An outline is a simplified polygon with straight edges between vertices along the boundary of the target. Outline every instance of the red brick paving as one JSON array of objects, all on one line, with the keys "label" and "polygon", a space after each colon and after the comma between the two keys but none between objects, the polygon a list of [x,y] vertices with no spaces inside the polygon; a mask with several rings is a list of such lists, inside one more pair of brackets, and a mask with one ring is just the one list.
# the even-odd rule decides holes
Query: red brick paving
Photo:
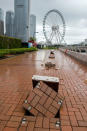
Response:
[{"label": "red brick paving", "polygon": [[[51,118],[51,119],[41,116],[43,117],[39,116],[37,117],[29,116],[31,117],[27,116],[29,117],[24,116],[26,117],[22,118],[21,122],[16,122],[18,121],[13,122],[15,121],[9,121],[4,129],[4,131],[11,131],[9,130],[16,131],[22,131],[20,130],[27,131],[58,131],[56,130],[60,131],[60,123],[57,127],[56,125],[57,121],[59,124],[60,122],[58,118]],[[23,121],[24,120],[26,121]]]},{"label": "red brick paving", "polygon": [[[36,54],[36,52],[18,56],[16,57],[0,61],[0,131],[17,131],[18,128],[19,130],[20,131],[25,131],[29,130],[30,131],[28,128],[33,127],[35,120],[30,121],[30,125],[28,122],[23,126],[22,127],[20,119],[21,121],[23,119],[25,112],[22,105],[25,99],[26,99],[30,92],[32,88],[32,75],[36,74],[37,75],[45,75],[59,77],[60,81],[59,89],[59,93],[65,97],[65,99],[62,107],[60,111],[61,130],[64,131],[87,131],[87,84],[84,83],[84,79],[87,78],[87,67],[80,65],[79,63],[65,55],[57,51],[56,51],[55,55],[56,67],[55,69],[51,69],[49,70],[44,68],[44,66],[41,66],[42,62],[44,63],[46,58],[46,62],[49,58],[48,57],[49,51],[38,51]],[[44,129],[44,125],[43,123],[43,127],[39,129],[39,128],[35,129],[35,131],[48,131],[50,130],[48,129]],[[83,74],[80,73],[80,69],[79,71],[73,66],[78,67],[82,70],[85,71]],[[49,131],[56,131],[54,128]],[[50,124],[51,127],[53,127],[53,124]],[[17,117],[17,119],[15,122],[15,117]],[[50,122],[45,122],[48,123]],[[48,126],[47,124],[46,127]],[[26,127],[27,124],[27,128]]]},{"label": "red brick paving", "polygon": [[29,117],[25,117],[26,121],[25,123],[22,122],[19,127],[19,130],[21,127],[25,127],[28,129],[26,130],[33,131],[47,131],[56,130],[60,131],[60,126],[56,126],[56,122],[60,122],[58,118],[51,118],[51,119],[41,116],[43,117],[39,116],[37,117],[30,117],[30,120]]},{"label": "red brick paving", "polygon": [[[40,87],[39,85],[37,89],[37,85],[36,88],[34,88],[28,97],[25,101],[23,105],[24,108],[28,111],[35,116],[37,116],[39,113],[43,116],[45,116],[49,118],[54,117],[55,117],[58,112],[59,111],[61,106],[62,106],[61,100],[65,99],[61,96],[55,91],[45,84],[46,83],[40,82]],[[45,87],[46,91],[44,92],[43,88]]]}]

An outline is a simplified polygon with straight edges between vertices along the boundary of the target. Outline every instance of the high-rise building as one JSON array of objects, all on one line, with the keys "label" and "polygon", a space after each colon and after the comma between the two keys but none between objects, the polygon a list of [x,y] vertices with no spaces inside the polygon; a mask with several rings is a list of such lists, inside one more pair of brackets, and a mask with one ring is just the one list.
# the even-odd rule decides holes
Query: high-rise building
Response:
[{"label": "high-rise building", "polygon": [[14,36],[21,39],[23,42],[28,42],[29,38],[29,19],[30,5],[30,0],[14,0],[14,8],[15,12],[14,25]]},{"label": "high-rise building", "polygon": [[36,16],[32,14],[31,16],[30,14],[30,37],[35,37],[36,39]]},{"label": "high-rise building", "polygon": [[14,13],[11,11],[7,11],[6,14],[6,35],[10,37],[11,37],[15,36],[13,34],[14,22]]},{"label": "high-rise building", "polygon": [[4,35],[4,12],[0,7],[0,35]]}]

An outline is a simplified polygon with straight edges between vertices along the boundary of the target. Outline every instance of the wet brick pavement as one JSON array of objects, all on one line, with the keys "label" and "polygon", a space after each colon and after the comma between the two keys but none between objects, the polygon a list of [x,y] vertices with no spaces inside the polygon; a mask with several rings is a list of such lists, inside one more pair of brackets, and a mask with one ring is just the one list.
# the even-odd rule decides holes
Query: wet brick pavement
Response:
[{"label": "wet brick pavement", "polygon": [[[38,128],[34,130],[37,131],[55,131],[59,130],[66,131],[87,131],[87,84],[84,83],[85,79],[87,79],[87,67],[86,67],[78,62],[77,62],[69,57],[58,51],[55,51],[55,56],[56,68],[54,69],[45,69],[44,65],[42,66],[40,65],[49,59],[48,54],[49,56],[49,51],[45,51],[43,50],[41,51],[30,53],[26,53],[26,54],[4,60],[0,60],[0,131],[31,131],[35,129],[33,128]],[[36,75],[45,75],[59,77],[60,81],[59,88],[59,92],[63,97],[64,95],[65,99],[62,107],[60,111],[60,115],[61,129],[59,129],[55,128],[54,123],[56,122],[52,122],[48,119],[44,117],[44,119],[42,116],[30,118],[31,119],[24,123],[22,123],[23,118],[28,117],[26,116],[25,115],[25,111],[23,107],[24,100],[26,99],[32,89],[32,75]],[[44,121],[47,121],[46,124],[44,124]]]}]

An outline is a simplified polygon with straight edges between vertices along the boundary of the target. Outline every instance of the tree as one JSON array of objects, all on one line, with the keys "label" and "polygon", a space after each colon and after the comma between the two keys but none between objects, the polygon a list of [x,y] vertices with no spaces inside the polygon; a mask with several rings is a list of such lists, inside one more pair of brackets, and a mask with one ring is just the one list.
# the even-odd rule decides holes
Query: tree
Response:
[{"label": "tree", "polygon": [[36,38],[34,37],[30,37],[29,41],[35,42],[36,40]]}]

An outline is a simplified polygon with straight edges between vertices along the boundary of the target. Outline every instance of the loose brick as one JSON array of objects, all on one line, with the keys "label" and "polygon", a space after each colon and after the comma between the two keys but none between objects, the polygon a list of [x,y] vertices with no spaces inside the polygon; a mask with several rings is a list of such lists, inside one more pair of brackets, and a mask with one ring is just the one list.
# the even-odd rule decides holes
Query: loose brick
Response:
[{"label": "loose brick", "polygon": [[46,110],[42,105],[38,104],[37,103],[36,109],[43,114],[47,113],[46,112]]},{"label": "loose brick", "polygon": [[7,113],[7,115],[12,115],[12,114],[16,107],[16,105],[12,105],[11,108],[10,107]]},{"label": "loose brick", "polygon": [[54,101],[52,102],[52,106],[53,106],[58,109],[60,108],[60,104],[59,106],[58,102]]},{"label": "loose brick", "polygon": [[38,115],[38,111],[36,109],[32,108],[30,112],[36,116]]},{"label": "loose brick", "polygon": [[39,96],[35,96],[33,100],[32,100],[30,104],[34,107],[36,106],[40,99],[40,97]]},{"label": "loose brick", "polygon": [[22,117],[12,116],[10,119],[10,121],[14,121],[19,122],[22,120]]},{"label": "loose brick", "polygon": [[36,121],[36,117],[34,116],[24,116],[24,118],[26,118],[28,122],[35,122]]},{"label": "loose brick", "polygon": [[16,131],[26,131],[27,129],[27,127],[21,127]]},{"label": "loose brick", "polygon": [[34,131],[49,131],[49,129],[37,128],[35,128]]},{"label": "loose brick", "polygon": [[52,98],[48,98],[48,99],[44,105],[44,106],[47,110],[53,101],[53,99]]},{"label": "loose brick", "polygon": [[70,126],[70,121],[69,120],[65,121],[66,120],[61,120],[61,125],[64,126]]},{"label": "loose brick", "polygon": [[54,99],[56,97],[57,93],[56,92],[52,90],[51,95],[50,96]]},{"label": "loose brick", "polygon": [[50,129],[54,129],[59,130],[60,128],[61,127],[56,127],[56,123],[50,123]]},{"label": "loose brick", "polygon": [[28,124],[27,131],[33,131],[34,130],[35,122],[29,122]]},{"label": "loose brick", "polygon": [[80,111],[76,108],[68,108],[68,111],[73,112],[77,112],[75,111],[79,112]]},{"label": "loose brick", "polygon": [[57,129],[50,129],[50,131],[60,131],[60,129],[55,130]]},{"label": "loose brick", "polygon": [[58,111],[57,108],[56,108],[52,106],[50,106],[49,109],[49,111],[53,113],[55,115],[56,115]]},{"label": "loose brick", "polygon": [[83,120],[82,116],[80,112],[75,112],[76,118],[78,120]]},{"label": "loose brick", "polygon": [[47,117],[48,116],[50,118],[54,117],[54,114],[48,111],[47,111],[45,115]]},{"label": "loose brick", "polygon": [[44,116],[42,113],[38,112],[38,116]]},{"label": "loose brick", "polygon": [[61,120],[69,120],[69,116],[67,115],[61,115]]},{"label": "loose brick", "polygon": [[24,102],[23,106],[27,111],[28,109],[28,108],[30,105],[31,104],[25,103]]},{"label": "loose brick", "polygon": [[87,121],[78,121],[79,126],[83,127],[87,127]]},{"label": "loose brick", "polygon": [[71,125],[74,126],[78,126],[78,125],[75,115],[71,116],[70,117]]},{"label": "loose brick", "polygon": [[7,124],[8,127],[15,127],[13,128],[18,127],[19,127],[19,124],[21,123],[17,122],[9,121]]},{"label": "loose brick", "polygon": [[34,89],[34,93],[35,93],[41,97],[43,94],[43,92],[36,88]]},{"label": "loose brick", "polygon": [[57,123],[55,122],[59,121],[59,118],[50,118],[50,122],[53,123]]},{"label": "loose brick", "polygon": [[48,95],[50,95],[52,91],[52,89],[51,88],[47,88],[46,93]]},{"label": "loose brick", "polygon": [[50,125],[49,127],[50,122],[49,119],[44,117],[43,122],[43,128],[48,128],[49,130]]},{"label": "loose brick", "polygon": [[24,113],[20,112],[15,112],[14,111],[13,116],[20,116],[18,117],[22,116],[20,117],[24,116]]},{"label": "loose brick", "polygon": [[10,116],[5,115],[1,114],[0,115],[0,120],[7,121],[10,119]]},{"label": "loose brick", "polygon": [[38,127],[42,128],[43,121],[43,117],[37,117],[35,125],[35,127],[39,128]]},{"label": "loose brick", "polygon": [[85,127],[73,127],[73,131],[87,131],[87,128]]},{"label": "loose brick", "polygon": [[48,97],[46,94],[43,94],[43,95],[40,100],[39,103],[42,105],[45,103]]},{"label": "loose brick", "polygon": [[35,96],[35,93],[33,92],[32,91],[27,99],[29,104],[31,101],[32,101]]},{"label": "loose brick", "polygon": [[[3,131],[17,131],[17,128],[5,127]],[[20,131],[24,131],[26,130],[22,130]]]},{"label": "loose brick", "polygon": [[71,116],[75,115],[74,112],[68,112],[69,114],[69,116]]},{"label": "loose brick", "polygon": [[41,82],[40,81],[41,87],[41,89],[44,93],[46,91],[48,87],[47,86],[45,83]]},{"label": "loose brick", "polygon": [[62,131],[73,131],[71,126],[62,126]]}]

